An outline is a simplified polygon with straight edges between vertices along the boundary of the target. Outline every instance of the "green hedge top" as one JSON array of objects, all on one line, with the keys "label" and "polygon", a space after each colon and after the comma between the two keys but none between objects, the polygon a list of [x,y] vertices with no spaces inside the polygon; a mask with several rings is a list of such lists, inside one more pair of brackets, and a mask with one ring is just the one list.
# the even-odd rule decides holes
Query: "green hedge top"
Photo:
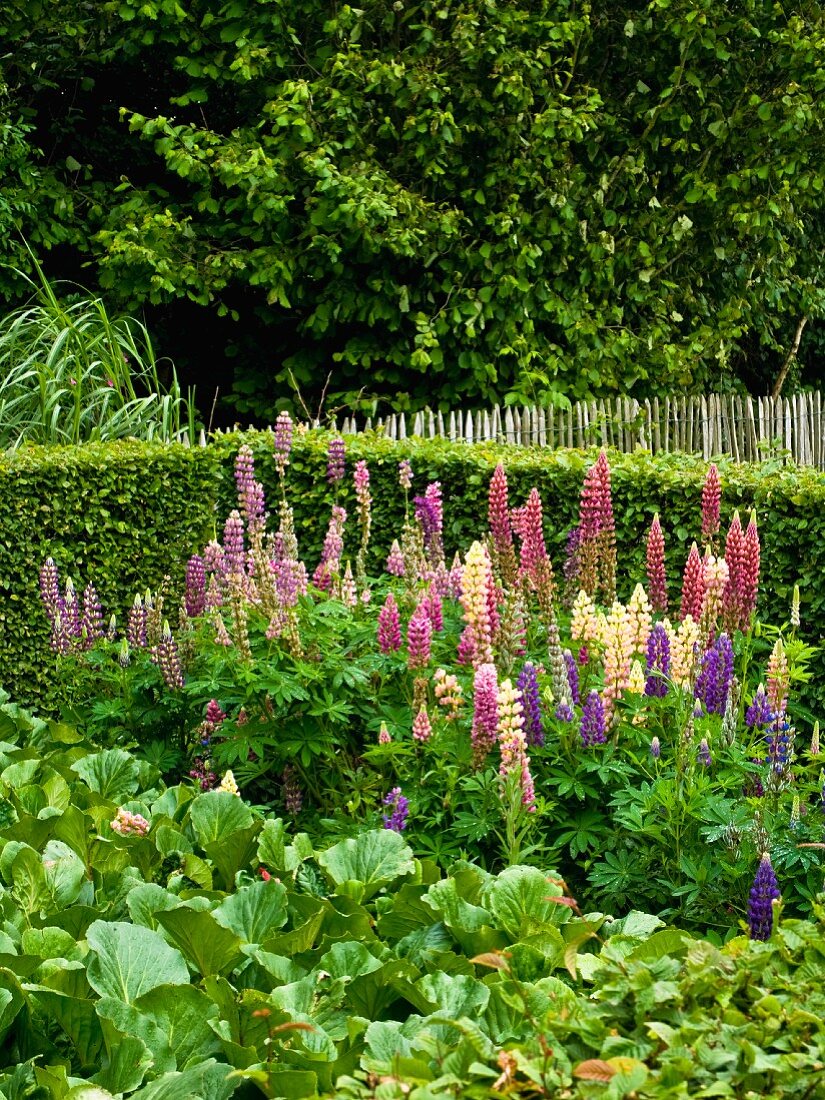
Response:
[{"label": "green hedge top", "polygon": [[[79,586],[93,579],[106,610],[122,616],[135,594],[171,575],[173,598],[179,593],[185,560],[218,531],[235,502],[233,463],[242,442],[251,444],[271,512],[276,514],[280,491],[269,432],[220,435],[206,449],[131,442],[62,448],[30,448],[0,460],[0,682],[24,703],[52,706],[55,698],[54,665],[38,591],[38,569],[49,553]],[[560,572],[568,531],[577,522],[580,485],[596,451],[548,450],[412,439],[396,443],[375,435],[347,438],[347,476],[337,491],[350,516],[346,553],[354,555],[357,540],[352,472],[356,460],[368,460],[373,500],[372,571],[378,572],[403,522],[405,497],[398,481],[398,461],[410,458],[415,476],[411,499],[435,479],[441,482],[445,505],[445,545],[450,554],[485,532],[489,478],[499,460],[507,468],[511,507],[522,504],[533,485],[543,494],[548,548]],[[794,583],[802,588],[804,634],[815,643],[825,634],[825,586],[819,581],[825,542],[825,478],[811,469],[785,468],[775,462],[746,467],[721,459],[723,529],[734,511],[756,508],[762,545],[761,612],[784,621]],[[644,579],[645,534],[654,513],[659,511],[665,533],[670,594],[675,601],[690,542],[699,535],[701,496],[707,465],[687,455],[658,456],[610,454],[619,561],[620,596],[627,597],[636,581]],[[311,571],[318,560],[334,495],[325,478],[329,432],[297,433],[287,477],[287,493],[293,506],[300,549]]]}]

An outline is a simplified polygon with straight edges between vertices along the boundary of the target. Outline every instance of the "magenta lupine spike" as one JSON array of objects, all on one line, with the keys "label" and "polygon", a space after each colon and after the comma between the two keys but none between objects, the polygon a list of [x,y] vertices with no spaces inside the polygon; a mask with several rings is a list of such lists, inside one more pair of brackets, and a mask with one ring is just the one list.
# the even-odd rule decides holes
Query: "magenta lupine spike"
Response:
[{"label": "magenta lupine spike", "polygon": [[293,422],[288,412],[283,411],[278,414],[275,426],[274,453],[274,459],[279,475],[283,475],[288,464],[292,447],[293,433]]},{"label": "magenta lupine spike", "polygon": [[586,474],[581,493],[579,519],[578,577],[580,585],[590,595],[594,597],[597,587],[601,587],[607,604],[615,598],[615,526],[612,503],[610,468],[605,451],[601,451],[596,462]]},{"label": "magenta lupine spike", "polygon": [[356,569],[360,581],[364,579],[367,548],[369,543],[371,526],[371,512],[370,475],[366,461],[360,460],[356,462],[353,476],[358,516],[361,529],[361,542],[356,561]]},{"label": "magenta lupine spike", "polygon": [[701,617],[705,594],[703,561],[700,556],[697,544],[693,541],[686,564],[683,579],[680,616],[683,621],[689,614],[698,623]]},{"label": "magenta lupine spike", "polygon": [[216,730],[223,722],[227,716],[217,700],[212,698],[207,705],[205,716],[205,720],[212,731]]},{"label": "magenta lupine spike", "polygon": [[322,551],[321,558],[313,576],[313,582],[317,588],[323,591],[329,590],[333,579],[340,571],[340,563],[344,545],[343,538],[347,515],[346,510],[337,505],[333,505],[331,516]]},{"label": "magenta lupine spike", "polygon": [[436,588],[434,583],[431,583],[428,591],[422,602],[425,606],[432,625],[432,629],[434,633],[440,632],[443,628],[443,609],[442,600]]},{"label": "magenta lupine spike", "polygon": [[399,610],[394,595],[389,593],[379,613],[377,635],[379,646],[382,653],[387,654],[399,650],[402,644]]},{"label": "magenta lupine spike", "polygon": [[177,646],[170,629],[168,622],[164,622],[161,638],[157,648],[157,662],[166,685],[173,690],[182,688],[184,683],[180,659]]},{"label": "magenta lupine spike", "polygon": [[659,612],[666,612],[668,605],[667,587],[665,567],[665,543],[658,513],[654,517],[648,534],[647,545],[647,563],[648,591],[652,609]]},{"label": "magenta lupine spike", "polygon": [[225,523],[223,540],[224,566],[227,575],[238,576],[246,576],[246,554],[244,546],[244,526],[240,513],[234,509],[229,515]]},{"label": "magenta lupine spike", "polygon": [[738,511],[736,510],[726,537],[725,560],[728,567],[728,578],[723,595],[722,608],[723,621],[727,630],[732,632],[739,626],[742,616],[740,602],[740,583],[744,554],[744,535]]},{"label": "magenta lupine spike", "polygon": [[444,598],[450,597],[451,593],[450,572],[442,560],[434,572],[431,584],[434,590],[439,597]]},{"label": "magenta lupine spike", "polygon": [[422,743],[430,740],[432,736],[432,728],[426,706],[422,706],[419,710],[413,722],[412,730],[413,738],[417,741]]},{"label": "magenta lupine spike", "polygon": [[460,556],[456,551],[449,574],[449,597],[458,601],[461,597],[462,589],[463,567]]},{"label": "magenta lupine spike", "polygon": [[752,513],[744,536],[742,557],[738,588],[740,615],[740,626],[743,631],[747,629],[752,615],[756,608],[759,580],[760,558],[760,544],[755,513]]},{"label": "magenta lupine spike", "polygon": [[472,628],[468,625],[463,630],[458,642],[456,658],[458,664],[464,666],[473,665],[475,656],[475,643]]},{"label": "magenta lupine spike", "polygon": [[438,536],[440,537],[443,531],[443,508],[441,486],[440,482],[436,481],[428,484],[424,494],[425,498],[429,503],[435,523],[435,529]]},{"label": "magenta lupine spike", "polygon": [[185,596],[184,600],[186,612],[189,618],[195,618],[204,612],[206,604],[206,572],[203,559],[198,555],[193,555],[189,560],[186,567],[185,582]]},{"label": "magenta lupine spike", "polygon": [[330,484],[335,485],[343,480],[345,473],[345,444],[343,439],[336,437],[330,441],[328,448],[327,467],[327,479]]},{"label": "magenta lupine spike", "polygon": [[712,463],[708,471],[703,488],[702,497],[702,526],[701,535],[703,542],[708,542],[718,533],[720,524],[721,485],[717,465]]},{"label": "magenta lupine spike", "polygon": [[488,519],[494,557],[502,580],[509,585],[515,581],[517,565],[515,555],[508,502],[508,489],[507,480],[503,465],[499,463],[496,467],[490,482],[488,501]]},{"label": "magenta lupine spike", "polygon": [[544,539],[543,528],[542,501],[537,489],[532,488],[525,505],[521,510],[518,525],[522,540],[520,559],[521,570],[530,580],[534,587],[536,586],[536,575],[540,565],[548,558]]},{"label": "magenta lupine spike", "polygon": [[408,667],[412,669],[425,667],[429,662],[431,654],[432,630],[432,625],[424,600],[418,604],[409,622],[407,635],[408,653]]},{"label": "magenta lupine spike", "polygon": [[103,637],[105,632],[102,610],[94,585],[90,582],[84,590],[83,599],[83,608],[81,622],[81,633],[85,638],[87,647],[91,647],[95,641]]},{"label": "magenta lupine spike", "polygon": [[496,668],[491,662],[479,666],[475,672],[474,683],[473,719],[471,736],[473,756],[473,765],[476,769],[482,765],[491,749],[496,742],[498,726],[498,681]]}]

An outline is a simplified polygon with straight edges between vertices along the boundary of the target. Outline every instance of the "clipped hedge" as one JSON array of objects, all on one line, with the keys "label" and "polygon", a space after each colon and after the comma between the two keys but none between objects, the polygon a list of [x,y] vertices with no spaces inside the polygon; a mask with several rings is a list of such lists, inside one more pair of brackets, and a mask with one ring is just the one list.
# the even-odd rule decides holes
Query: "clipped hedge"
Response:
[{"label": "clipped hedge", "polygon": [[[52,706],[58,689],[36,582],[40,563],[49,554],[81,584],[93,577],[106,610],[123,613],[135,594],[171,575],[173,597],[179,592],[185,558],[209,539],[234,505],[233,460],[243,440],[252,445],[271,511],[275,514],[280,491],[272,457],[271,432],[219,435],[207,449],[196,449],[131,442],[71,448],[33,448],[0,460],[0,582],[4,597],[0,613],[0,683],[26,705]],[[544,500],[548,547],[560,571],[568,530],[577,521],[579,490],[596,452],[534,450],[439,440],[397,442],[365,435],[347,439],[347,475],[339,497],[352,516],[350,546],[356,539],[351,472],[357,458],[368,460],[373,498],[373,570],[380,570],[391,540],[400,534],[405,500],[397,478],[398,460],[410,457],[415,473],[413,496],[433,480],[441,481],[445,500],[445,542],[449,554],[479,535],[486,526],[488,482],[497,461],[506,463],[512,506],[522,503],[531,487],[537,486]],[[810,469],[784,468],[776,462],[744,467],[721,459],[723,527],[735,508],[757,510],[763,551],[761,612],[775,621],[786,621],[793,584],[801,584],[804,637],[815,644],[825,635],[825,585],[820,584],[821,547],[825,546],[825,477]],[[665,532],[671,596],[676,599],[689,544],[699,533],[701,491],[707,466],[688,455],[654,456],[642,452],[632,455],[610,454],[621,578],[644,579],[645,534],[653,514],[659,510]],[[333,496],[325,478],[328,432],[297,434],[287,480],[302,554],[312,567],[320,553]],[[817,661],[811,701],[825,702],[825,661]]]},{"label": "clipped hedge", "polygon": [[28,448],[0,460],[0,681],[16,700],[48,710],[62,694],[54,657],[48,645],[49,631],[40,603],[38,577],[42,561],[51,554],[60,568],[62,577],[72,576],[78,588],[93,579],[106,614],[116,611],[120,617],[136,591],[158,586],[166,574],[172,578],[171,595],[175,599],[180,589],[181,562],[210,535],[219,470],[218,451],[133,441],[66,447]]}]

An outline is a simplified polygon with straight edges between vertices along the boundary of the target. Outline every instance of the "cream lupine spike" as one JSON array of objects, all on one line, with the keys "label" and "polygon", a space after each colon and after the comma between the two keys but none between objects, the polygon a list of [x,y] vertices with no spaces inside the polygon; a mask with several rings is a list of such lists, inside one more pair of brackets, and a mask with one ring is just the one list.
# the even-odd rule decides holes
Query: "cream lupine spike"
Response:
[{"label": "cream lupine spike", "polygon": [[699,645],[702,637],[701,627],[688,614],[675,631],[667,621],[666,628],[671,646],[671,680],[681,688],[692,689],[695,676]]},{"label": "cream lupine spike", "polygon": [[632,694],[639,695],[644,694],[645,686],[645,677],[641,663],[638,659],[634,659],[632,663],[628,680],[628,692]]},{"label": "cream lupine spike", "polygon": [[633,636],[630,618],[624,605],[615,601],[607,618],[604,639],[604,686],[603,695],[606,722],[608,726],[612,720],[615,705],[628,687],[631,661],[633,654]]},{"label": "cream lupine spike", "polygon": [[225,792],[240,797],[240,792],[232,770],[228,770],[223,777],[220,785],[220,789]]},{"label": "cream lupine spike", "polygon": [[703,561],[703,579],[705,588],[702,615],[702,624],[706,632],[713,630],[721,612],[724,591],[729,579],[729,566],[723,557],[715,557],[707,551]]},{"label": "cream lupine spike", "polygon": [[511,680],[507,679],[500,684],[497,698],[498,720],[497,733],[501,757],[500,772],[501,778],[506,780],[513,771],[518,771],[522,795],[522,803],[525,809],[531,812],[535,810],[535,794],[524,730],[524,720],[520,692],[513,687]]},{"label": "cream lupine spike", "polygon": [[651,606],[643,585],[637,584],[627,605],[627,609],[633,643],[633,653],[645,653],[652,624]]},{"label": "cream lupine spike", "polygon": [[581,588],[572,607],[572,616],[570,629],[572,638],[585,643],[598,640],[599,633],[595,605],[586,591]]},{"label": "cream lupine spike", "polygon": [[464,612],[464,619],[470,630],[474,644],[473,663],[476,668],[493,661],[492,638],[488,599],[488,590],[491,576],[489,557],[483,544],[477,541],[471,545],[466,555],[462,578],[461,602]]}]

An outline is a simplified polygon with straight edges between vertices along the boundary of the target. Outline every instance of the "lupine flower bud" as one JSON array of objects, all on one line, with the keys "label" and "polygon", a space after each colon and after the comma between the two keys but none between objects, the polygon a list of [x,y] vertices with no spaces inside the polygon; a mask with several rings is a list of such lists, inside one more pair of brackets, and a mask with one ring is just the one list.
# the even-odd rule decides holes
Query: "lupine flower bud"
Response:
[{"label": "lupine flower bud", "polygon": [[407,633],[408,653],[408,667],[412,669],[425,667],[429,662],[431,653],[432,631],[432,624],[426,607],[423,601],[417,606],[410,620]]},{"label": "lupine flower bud", "polygon": [[473,765],[476,769],[482,764],[496,740],[498,725],[498,684],[496,666],[487,662],[476,669],[474,680],[474,708],[471,738],[473,751]]},{"label": "lupine flower bud", "polygon": [[650,747],[650,753],[653,758],[657,760],[660,758],[661,752],[661,745],[658,736],[654,736],[651,740]]},{"label": "lupine flower bud", "polygon": [[206,573],[203,559],[198,555],[194,555],[189,560],[186,567],[185,592],[185,606],[187,615],[191,618],[197,617],[205,611],[206,601]]},{"label": "lupine flower bud", "polygon": [[769,853],[765,852],[762,856],[749,897],[748,910],[748,922],[751,940],[768,941],[773,931],[773,902],[780,898],[777,880],[771,862]]},{"label": "lupine flower bud", "polygon": [[591,690],[584,704],[580,727],[580,734],[583,745],[587,746],[606,742],[605,723],[605,712],[603,702],[597,690]]},{"label": "lupine flower bud", "polygon": [[628,680],[628,689],[629,693],[637,695],[643,695],[645,688],[645,678],[640,661],[637,659],[632,662]]},{"label": "lupine flower bud", "polygon": [[790,625],[794,628],[799,628],[800,624],[800,590],[797,583],[794,587],[792,601],[790,619]]},{"label": "lupine flower bud", "polygon": [[668,602],[665,566],[665,549],[664,538],[659,518],[658,512],[654,517],[648,534],[646,562],[647,566],[648,588],[652,607],[654,611],[663,612],[667,611]]},{"label": "lupine flower bud", "polygon": [[394,595],[389,593],[379,613],[378,620],[378,641],[381,652],[385,654],[396,651],[401,648],[402,642],[399,611]]},{"label": "lupine flower bud", "polygon": [[227,716],[216,699],[213,698],[208,702],[205,714],[205,721],[209,726],[211,731],[216,730],[223,722]]},{"label": "lupine flower bud", "polygon": [[417,741],[422,743],[430,740],[432,736],[432,727],[426,706],[422,706],[419,710],[413,722],[412,729],[413,738]]},{"label": "lupine flower bud", "polygon": [[475,651],[475,643],[471,626],[465,626],[459,639],[456,656],[457,663],[462,666],[466,666],[474,663]]},{"label": "lupine flower bud", "polygon": [[721,487],[717,466],[713,463],[709,468],[704,485],[702,495],[702,528],[701,537],[704,542],[708,541],[719,531],[720,515]]},{"label": "lupine flower bud", "polygon": [[680,616],[684,620],[689,614],[696,623],[700,622],[704,601],[704,570],[697,544],[693,541],[685,568],[683,579]]},{"label": "lupine flower bud", "polygon": [[391,743],[392,739],[388,729],[386,723],[382,721],[380,728],[378,738],[378,743],[381,745],[385,745]]},{"label": "lupine flower bud", "polygon": [[340,600],[348,607],[353,608],[357,606],[358,602],[357,590],[350,563],[348,560],[340,586]]},{"label": "lupine flower bud", "polygon": [[222,779],[220,784],[219,789],[227,793],[240,797],[240,791],[233,774],[232,770],[227,770]]},{"label": "lupine flower bud", "polygon": [[764,685],[760,684],[757,688],[750,705],[745,714],[745,724],[752,729],[763,730],[772,722],[774,717],[769,700],[765,692]]},{"label": "lupine flower bud", "polygon": [[408,800],[402,795],[400,787],[394,787],[383,800],[383,805],[389,809],[389,813],[383,815],[384,827],[400,834],[406,826],[409,809]]},{"label": "lupine flower bud", "polygon": [[697,757],[699,761],[703,766],[708,767],[711,765],[712,761],[710,750],[707,738],[702,738],[697,751]]},{"label": "lupine flower bud", "polygon": [[439,667],[433,677],[435,698],[439,706],[444,709],[446,721],[450,721],[457,718],[463,705],[463,691],[456,677],[451,674],[447,674],[445,669]]},{"label": "lupine flower bud", "polygon": [[327,479],[330,484],[336,484],[343,480],[345,472],[345,444],[343,439],[336,437],[330,441],[328,448],[327,473]]},{"label": "lupine flower bud", "polygon": [[784,713],[786,707],[789,687],[789,671],[787,659],[781,637],[777,638],[768,661],[767,670],[767,695],[773,715],[778,716]]},{"label": "lupine flower bud", "polygon": [[274,453],[274,460],[279,474],[282,478],[289,463],[289,459],[292,447],[293,433],[293,422],[288,412],[283,411],[278,414],[275,426]]},{"label": "lupine flower bud", "polygon": [[129,644],[126,638],[123,638],[119,647],[118,660],[121,667],[125,669],[129,667],[131,662],[129,647]]},{"label": "lupine flower bud", "polygon": [[810,752],[811,757],[820,755],[820,725],[819,720],[815,720],[811,739]]},{"label": "lupine flower bud", "polygon": [[286,812],[293,817],[297,817],[303,807],[303,795],[297,770],[292,765],[287,765],[284,769],[282,775],[282,793]]}]

